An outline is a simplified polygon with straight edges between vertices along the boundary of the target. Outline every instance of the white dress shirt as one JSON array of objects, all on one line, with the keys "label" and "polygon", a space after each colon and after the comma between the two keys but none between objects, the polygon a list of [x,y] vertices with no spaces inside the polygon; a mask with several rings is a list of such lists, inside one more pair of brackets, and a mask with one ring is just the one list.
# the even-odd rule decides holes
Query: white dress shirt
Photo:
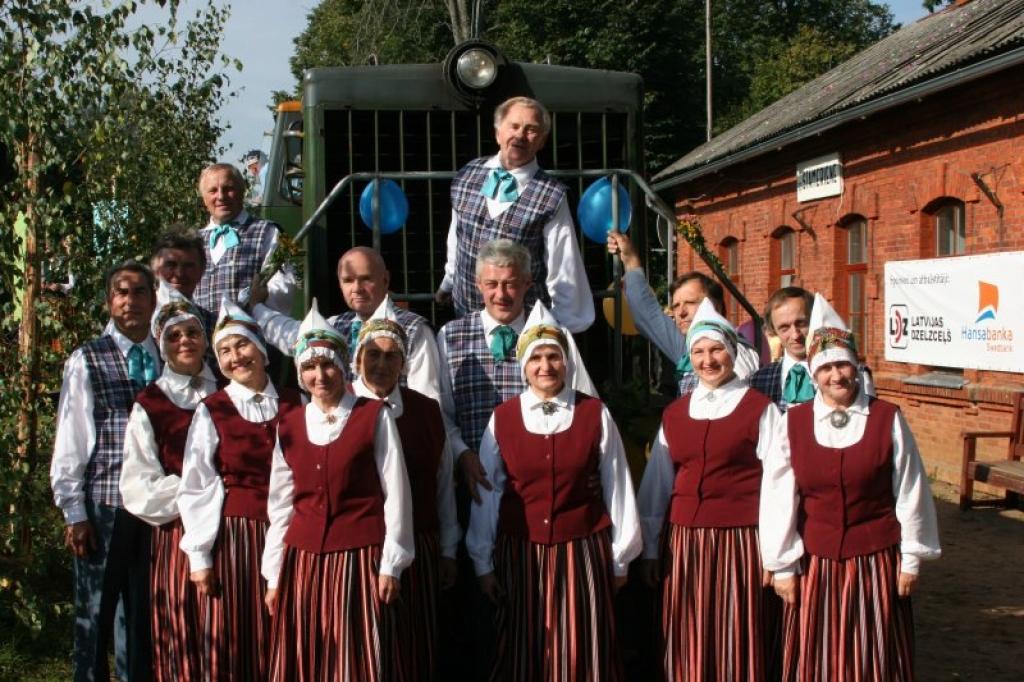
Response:
[{"label": "white dress shirt", "polygon": [[[436,400],[440,400],[440,362],[436,343],[433,332],[424,321],[408,339],[409,345],[407,352],[405,371],[407,385],[414,390]],[[253,309],[253,315],[267,340],[286,355],[291,356],[301,322],[261,304],[257,304]],[[326,322],[333,327],[339,316],[332,316]],[[397,310],[393,301],[389,301],[392,312]],[[357,315],[358,320],[367,321]],[[356,349],[349,349],[351,355]]]},{"label": "white dress shirt", "polygon": [[[437,489],[436,502],[438,514],[440,551],[442,556],[455,560],[458,543],[461,537],[461,529],[458,522],[455,502],[453,466],[454,456],[446,438],[442,451],[437,474]],[[384,401],[394,419],[398,419],[405,413],[400,389],[397,385]],[[354,396],[372,399],[380,399],[359,377],[352,384]]]},{"label": "white dress shirt", "polygon": [[[917,575],[921,559],[937,559],[941,553],[935,507],[921,457],[913,435],[902,414],[898,412],[892,424],[893,459],[892,488],[896,515],[901,527],[901,572]],[[765,568],[772,571],[780,578],[789,578],[798,572],[799,562],[805,551],[797,526],[799,502],[792,464],[787,419],[781,419],[777,424],[772,446],[765,460],[760,503],[760,536],[762,557]],[[850,447],[860,441],[864,434],[869,413],[869,397],[861,390],[847,411],[850,420],[843,429],[832,426],[829,417],[833,409],[827,406],[819,393],[813,400],[814,436],[819,445],[830,448]]]},{"label": "white dress shirt", "polygon": [[[84,478],[96,441],[96,429],[93,419],[94,397],[83,350],[77,347],[72,353],[65,365],[57,413],[56,435],[50,469],[50,477],[55,503],[61,510],[67,525],[71,525],[88,519],[85,504]],[[106,326],[103,335],[111,336],[125,359],[135,343],[122,334],[111,319]],[[159,354],[153,339],[148,336],[140,345],[150,354],[159,368]]]},{"label": "white dress shirt", "polygon": [[[660,537],[674,486],[676,473],[663,427],[660,427],[638,491],[638,502],[644,539],[644,559],[658,559],[660,547]],[[729,416],[736,408],[749,389],[745,380],[734,378],[718,388],[710,389],[701,382],[691,395],[688,413],[692,419],[707,420],[717,420]],[[763,461],[768,450],[778,422],[782,421],[782,416],[776,405],[772,403],[765,408],[759,419],[759,433],[756,456]]]},{"label": "white dress shirt", "polygon": [[[448,442],[456,459],[469,448],[463,438],[457,419],[452,379],[448,367],[448,356],[447,345],[443,335],[439,332],[437,338],[437,345],[441,366],[446,368],[440,375],[440,402],[446,427]],[[563,327],[563,332],[569,345],[569,362],[571,366],[569,373],[571,388],[595,397],[599,397],[596,387],[590,378],[571,332]],[[480,312],[481,323],[488,346],[495,331],[502,323],[496,321],[485,309]],[[517,336],[522,333],[526,319],[524,310],[514,321],[507,324],[515,331]]]},{"label": "white dress shirt", "polygon": [[[299,287],[293,272],[286,268],[275,273],[267,283],[268,297],[266,306],[285,313],[290,312],[295,293]],[[264,232],[263,240],[259,247],[259,253],[262,259],[261,269],[267,265],[279,241],[279,231],[275,229],[269,229]],[[225,254],[227,249],[223,238],[218,240],[216,244],[210,251],[211,264],[216,264]],[[220,225],[212,220],[198,232],[205,245],[209,241],[211,232]],[[242,224],[250,217],[246,210],[242,210],[232,221]]]},{"label": "white dress shirt", "polygon": [[[630,563],[642,550],[642,539],[632,481],[620,434],[606,406],[602,405],[599,468],[603,501],[611,520],[611,547],[615,576],[626,576]],[[500,504],[507,476],[505,467],[495,435],[495,421],[492,415],[482,439],[480,456],[482,464],[493,487],[490,492],[479,487],[482,503],[472,505],[470,524],[465,541],[478,577],[494,571],[493,554],[499,519]],[[572,425],[575,403],[575,391],[567,386],[552,401],[558,408],[549,416],[540,408],[544,401],[529,389],[521,394],[521,408],[524,424],[528,432],[538,434],[555,434],[568,430]]]},{"label": "white dress shirt", "polygon": [[[212,552],[219,530],[225,491],[215,458],[220,441],[214,422],[205,404],[200,403],[197,407],[187,437],[177,503],[184,529],[180,547],[188,556],[192,572],[210,568],[212,564]],[[276,416],[279,406],[278,394],[270,379],[261,393],[231,381],[224,390],[243,419],[255,423],[265,422]]]},{"label": "white dress shirt", "polygon": [[[166,473],[159,459],[159,447],[151,421],[146,411],[136,401],[129,418],[125,440],[124,458],[119,486],[125,508],[134,515],[154,526],[159,526],[178,518],[176,499],[180,479],[178,475]],[[169,364],[165,364],[162,375],[155,382],[173,404],[181,409],[194,410],[201,400],[216,390],[216,379],[205,363],[193,386],[193,376],[180,374],[171,369]]]},{"label": "white dress shirt", "polygon": [[[374,455],[384,499],[385,535],[382,550],[379,573],[396,578],[414,560],[415,548],[413,529],[412,500],[400,439],[394,419],[387,409],[382,409],[379,414],[374,437]],[[293,474],[284,456],[279,439],[274,448],[268,500],[268,514],[270,522],[260,571],[267,581],[269,590],[277,587],[285,549],[284,539],[292,519],[294,483]],[[326,414],[312,401],[305,406],[305,424],[309,441],[314,445],[325,446],[339,437],[355,405],[356,397],[346,391],[338,406]]]},{"label": "white dress shirt", "polygon": [[[584,331],[593,324],[595,314],[592,293],[590,289],[567,198],[563,198],[555,213],[543,228],[544,250],[547,273],[545,287],[551,299],[551,312],[561,325],[576,333]],[[444,291],[450,291],[454,288],[458,247],[457,216],[453,209],[446,243],[447,255],[444,277],[440,287]],[[534,160],[527,164],[508,171],[516,180],[520,196],[539,169],[538,161]],[[513,203],[486,198],[487,211],[492,219],[504,213]],[[496,168],[500,166],[499,156],[495,155],[485,162],[485,168]]]}]

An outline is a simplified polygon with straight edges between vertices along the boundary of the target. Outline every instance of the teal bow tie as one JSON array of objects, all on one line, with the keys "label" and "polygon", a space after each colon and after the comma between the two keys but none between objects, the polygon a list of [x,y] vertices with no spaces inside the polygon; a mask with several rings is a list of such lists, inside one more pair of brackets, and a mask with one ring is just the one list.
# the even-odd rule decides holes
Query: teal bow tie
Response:
[{"label": "teal bow tie", "polygon": [[675,368],[675,377],[677,381],[687,374],[693,372],[692,362],[688,353],[685,353],[677,362]]},{"label": "teal bow tie", "polygon": [[517,335],[513,329],[507,325],[500,325],[493,331],[490,343],[490,349],[493,359],[497,362],[504,361],[515,346]]},{"label": "teal bow tie", "polygon": [[814,397],[814,388],[810,378],[805,368],[801,365],[795,365],[789,370],[784,384],[783,395],[784,401],[789,404],[796,404],[806,402],[810,400]]},{"label": "teal bow tie", "polygon": [[224,247],[226,250],[237,246],[240,242],[238,233],[233,224],[229,222],[218,226],[211,232],[209,246],[211,250],[215,247],[218,241],[223,238]]},{"label": "teal bow tie", "polygon": [[354,319],[350,326],[349,349],[350,354],[354,353],[358,340],[359,333],[363,325],[362,321],[358,319]]},{"label": "teal bow tie", "polygon": [[129,377],[139,388],[143,388],[157,378],[157,374],[156,363],[152,356],[139,344],[134,344],[131,348],[127,356]]},{"label": "teal bow tie", "polygon": [[481,190],[482,194],[487,197],[498,201],[508,203],[515,201],[519,197],[517,183],[513,175],[503,168],[496,168],[491,170]]}]

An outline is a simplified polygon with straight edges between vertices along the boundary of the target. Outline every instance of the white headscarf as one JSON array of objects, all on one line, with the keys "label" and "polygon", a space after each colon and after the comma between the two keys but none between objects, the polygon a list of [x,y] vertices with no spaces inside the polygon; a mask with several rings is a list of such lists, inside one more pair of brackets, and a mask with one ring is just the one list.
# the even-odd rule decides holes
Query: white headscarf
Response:
[{"label": "white headscarf", "polygon": [[240,335],[250,340],[260,351],[264,358],[265,363],[269,363],[265,342],[260,331],[258,323],[235,303],[229,301],[225,298],[222,302],[212,341],[215,350],[218,343],[223,339],[232,335]]},{"label": "white headscarf", "polygon": [[689,353],[697,341],[703,338],[711,338],[723,344],[726,350],[735,362],[737,351],[738,338],[736,330],[728,320],[718,313],[710,299],[705,297],[702,301],[697,310],[686,337],[687,351]]},{"label": "white headscarf", "polygon": [[346,365],[348,353],[347,344],[341,334],[327,322],[319,312],[317,302],[314,297],[310,310],[300,325],[295,343],[293,347],[294,362],[297,370],[301,372],[301,365],[312,358],[325,357],[344,371]]},{"label": "white headscarf", "polygon": [[[408,348],[409,342],[407,332],[397,320],[389,295],[385,297],[369,319],[364,322],[358,334],[356,347],[354,352],[352,365],[354,374],[360,374],[356,369],[363,349],[366,343],[374,339],[383,337],[393,339],[398,346],[404,359],[408,357]],[[403,374],[407,369],[407,365],[403,364]]]},{"label": "white headscarf", "polygon": [[526,365],[534,349],[540,346],[549,345],[557,347],[561,350],[566,368],[565,384],[571,386],[576,369],[571,355],[569,351],[569,344],[565,332],[551,313],[542,302],[538,301],[534,306],[517,341],[516,356],[521,366],[521,370],[524,380],[526,380]]},{"label": "white headscarf", "polygon": [[192,319],[196,320],[205,333],[203,317],[198,308],[182,294],[162,280],[159,280],[159,285],[157,291],[157,306],[151,320],[151,333],[156,342],[162,357],[166,360],[167,356],[164,346],[166,332],[173,326]]},{"label": "white headscarf", "polygon": [[838,362],[849,362],[856,367],[858,363],[854,338],[843,319],[820,293],[816,293],[809,322],[808,361],[812,377],[822,365]]}]

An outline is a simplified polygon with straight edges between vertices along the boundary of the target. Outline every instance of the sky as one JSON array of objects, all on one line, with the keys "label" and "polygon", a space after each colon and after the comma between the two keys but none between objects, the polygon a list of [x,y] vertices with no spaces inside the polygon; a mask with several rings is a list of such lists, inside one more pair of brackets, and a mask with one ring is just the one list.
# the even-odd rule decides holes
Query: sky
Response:
[{"label": "sky", "polygon": [[[246,151],[257,148],[269,153],[270,141],[268,134],[274,124],[268,107],[271,91],[279,89],[290,90],[294,89],[294,80],[289,67],[289,60],[294,51],[294,39],[304,30],[310,9],[318,4],[318,0],[233,0],[221,50],[231,57],[241,60],[244,66],[242,72],[231,72],[231,89],[240,90],[239,95],[225,104],[222,115],[230,127],[222,136],[220,143],[228,149],[220,160],[237,163]],[[890,0],[889,4],[897,22],[908,24],[926,15],[920,0]],[[197,0],[182,0],[181,18],[193,16],[197,9],[208,3]],[[155,21],[164,14],[160,9],[142,5],[142,21]]]}]

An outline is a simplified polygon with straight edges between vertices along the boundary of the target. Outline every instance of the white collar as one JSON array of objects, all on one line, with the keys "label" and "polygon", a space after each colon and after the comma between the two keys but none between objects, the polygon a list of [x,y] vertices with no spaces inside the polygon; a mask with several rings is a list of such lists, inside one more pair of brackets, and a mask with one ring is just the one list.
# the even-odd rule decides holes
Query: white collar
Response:
[{"label": "white collar", "polygon": [[703,382],[699,381],[692,394],[692,400],[707,400],[709,395],[714,395],[716,400],[723,396],[736,391],[742,390],[747,388],[746,381],[735,376],[729,381],[713,389],[707,387]]},{"label": "white collar", "polygon": [[[481,323],[483,327],[485,338],[489,339],[494,330],[503,323],[496,321],[484,308],[480,312]],[[525,325],[525,311],[524,309],[515,320],[508,324],[516,333],[517,335],[521,333]]]},{"label": "white collar", "polygon": [[532,410],[538,408],[545,402],[553,403],[563,409],[569,409],[574,405],[575,399],[575,390],[570,386],[567,383],[560,392],[554,398],[545,399],[538,396],[529,388],[521,394],[520,400],[522,405],[528,410]]},{"label": "white collar", "polygon": [[[367,386],[361,377],[357,377],[352,383],[354,395],[358,397],[364,397],[373,400],[383,400],[376,393]],[[393,390],[383,399],[388,406],[395,410],[402,411],[403,403],[401,395],[400,385],[396,384]]]},{"label": "white collar", "polygon": [[[243,225],[248,221],[249,217],[247,210],[243,208],[236,216],[228,221],[229,222],[236,225]],[[204,229],[205,230],[213,229],[221,225],[221,223],[216,223],[211,216],[207,225]]]},{"label": "white collar", "polygon": [[[536,174],[539,169],[539,165],[535,157],[533,160],[524,165],[514,169],[505,169],[516,179],[518,191],[522,192],[525,187]],[[485,162],[484,166],[487,168],[496,168],[501,167],[500,162],[500,155],[496,154]]]},{"label": "white collar", "polygon": [[[257,393],[257,392],[250,389],[232,380],[225,389],[229,395],[236,398],[241,402],[246,402],[251,400]],[[267,397],[277,399],[278,394],[273,383],[268,377],[267,383],[264,389],[258,393]]]},{"label": "white collar", "polygon": [[[122,355],[127,357],[131,349],[136,343],[123,334],[117,327],[113,319],[109,319],[104,331],[104,335],[109,335],[114,341]],[[147,335],[146,339],[139,343],[154,359],[159,359],[159,354],[154,341],[150,335]]]},{"label": "white collar", "polygon": [[322,423],[331,424],[335,423],[337,415],[343,412],[350,412],[356,400],[356,396],[346,391],[343,394],[337,406],[326,413],[312,400],[306,404],[307,415],[313,419],[314,423]]},{"label": "white collar", "polygon": [[[863,385],[859,385],[857,394],[853,402],[846,410],[852,414],[859,414],[866,417],[869,413],[869,405],[870,399],[863,389]],[[827,419],[835,409],[827,405],[823,399],[820,391],[816,391],[813,403],[813,413],[815,421],[822,421]]]},{"label": "white collar", "polygon": [[[162,375],[170,389],[177,392],[183,392],[186,388],[191,387],[193,376],[179,373],[171,369],[170,363],[165,363],[163,368]],[[216,378],[204,361],[201,372],[197,376],[210,386],[211,390],[216,386]]]},{"label": "white collar", "polygon": [[784,351],[781,362],[782,362],[782,377],[784,378],[794,366],[801,365],[806,371],[810,377],[810,370],[806,358],[803,360],[798,360],[789,355],[788,351]]}]

